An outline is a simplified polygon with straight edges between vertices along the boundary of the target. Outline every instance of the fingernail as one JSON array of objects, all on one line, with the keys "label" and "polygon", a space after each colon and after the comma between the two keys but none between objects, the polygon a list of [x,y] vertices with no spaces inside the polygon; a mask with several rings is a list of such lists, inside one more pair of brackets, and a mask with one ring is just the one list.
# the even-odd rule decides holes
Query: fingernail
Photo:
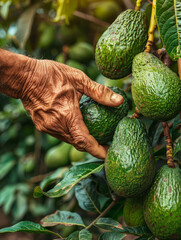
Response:
[{"label": "fingernail", "polygon": [[117,103],[123,100],[123,97],[121,95],[117,94],[113,93],[115,94],[112,94],[111,99],[112,102]]}]

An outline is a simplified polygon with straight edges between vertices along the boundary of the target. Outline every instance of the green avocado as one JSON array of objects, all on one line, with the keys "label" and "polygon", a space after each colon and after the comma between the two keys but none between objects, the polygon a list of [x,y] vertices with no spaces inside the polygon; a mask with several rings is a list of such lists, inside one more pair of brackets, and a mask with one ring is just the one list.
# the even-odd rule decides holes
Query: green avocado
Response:
[{"label": "green avocado", "polygon": [[124,204],[123,213],[124,219],[127,225],[131,227],[143,226],[146,225],[144,218],[143,209],[143,198],[141,197],[133,198],[127,198]]},{"label": "green avocado", "polygon": [[144,52],[139,54],[134,58],[132,71],[133,69],[132,93],[134,102],[139,111],[145,116],[151,119],[161,121],[165,121],[169,120],[173,118],[178,114],[181,109],[181,82],[179,78],[176,73],[175,73],[161,62],[158,58],[153,55],[149,53]]},{"label": "green avocado", "polygon": [[144,201],[144,205],[143,207],[145,219],[147,225],[155,237],[161,240],[181,239],[181,171],[178,167],[170,168],[165,164],[158,172],[151,188]]},{"label": "green avocado", "polygon": [[110,87],[112,91],[113,91],[123,96],[124,100],[122,104],[120,106],[116,107],[110,107],[102,105],[87,97],[81,102],[80,107],[83,117],[83,119],[90,133],[100,144],[104,144],[112,140],[114,132],[118,123],[121,119],[127,115],[129,108],[127,97],[123,90],[117,87]]},{"label": "green avocado", "polygon": [[54,147],[50,148],[47,152],[45,156],[45,161],[46,165],[50,168],[55,168],[64,166],[69,164],[70,163],[69,154],[70,150],[72,145],[71,145],[67,143],[63,142]]},{"label": "green avocado", "polygon": [[100,2],[92,4],[93,11],[93,15],[97,18],[107,22],[111,22],[115,20],[115,19],[119,14],[121,9],[120,8],[119,4],[114,1],[102,1],[104,2]]},{"label": "green avocado", "polygon": [[151,185],[155,172],[156,164],[153,155],[153,150],[148,137],[145,127],[142,122],[138,119],[132,119],[125,116],[118,124],[114,134],[113,140],[109,149],[105,162],[105,170],[106,176],[108,183],[114,192],[118,195],[124,197],[131,197],[140,195],[143,192]]},{"label": "green avocado", "polygon": [[67,65],[74,68],[78,69],[84,72],[85,72],[86,68],[83,64],[80,63],[75,60],[71,60],[71,59],[67,61],[66,64]]},{"label": "green avocado", "polygon": [[86,42],[77,42],[77,43],[70,47],[69,50],[69,58],[76,61],[84,63],[84,64],[89,62],[89,61],[93,60],[94,56],[94,53],[93,46]]},{"label": "green avocado", "polygon": [[105,76],[112,79],[117,79],[122,78],[130,74],[132,70],[132,63],[133,59],[136,55],[144,50],[146,44],[147,38],[147,26],[145,22],[145,14],[140,11],[136,11],[129,9],[120,14],[112,24],[108,28],[103,34],[97,42],[95,55],[96,63],[101,73]]}]

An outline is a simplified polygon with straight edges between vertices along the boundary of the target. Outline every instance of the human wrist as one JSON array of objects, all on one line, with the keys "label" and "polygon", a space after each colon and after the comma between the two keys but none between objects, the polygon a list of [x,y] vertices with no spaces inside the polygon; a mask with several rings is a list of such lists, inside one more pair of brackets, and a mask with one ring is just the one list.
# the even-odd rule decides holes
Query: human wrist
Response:
[{"label": "human wrist", "polygon": [[36,60],[23,55],[14,53],[1,49],[0,50],[0,73],[1,77],[0,82],[0,92],[1,92],[11,97],[16,98],[21,98],[21,93],[22,95],[23,88],[27,80],[29,75],[30,75],[32,70],[36,64]]}]

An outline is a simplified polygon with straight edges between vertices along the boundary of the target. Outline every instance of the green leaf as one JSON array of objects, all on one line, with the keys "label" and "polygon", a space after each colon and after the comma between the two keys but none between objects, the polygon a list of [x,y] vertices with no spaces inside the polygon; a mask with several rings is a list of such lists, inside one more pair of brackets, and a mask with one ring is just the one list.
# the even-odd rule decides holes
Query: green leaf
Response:
[{"label": "green leaf", "polygon": [[13,214],[12,212],[15,221],[17,221],[23,218],[27,211],[27,196],[24,195],[20,192],[19,191],[16,197],[16,202],[13,210]]},{"label": "green leaf", "polygon": [[14,202],[16,199],[15,193],[16,189],[16,186],[14,185],[9,185],[5,186],[2,190],[1,188],[0,195],[0,206],[4,205],[3,209],[6,214],[8,214],[10,211]]},{"label": "green leaf", "polygon": [[70,212],[68,211],[61,211],[59,210],[52,214],[45,217],[41,220],[41,223],[43,227],[49,227],[58,225],[73,226],[79,226],[86,227],[82,220],[82,219],[79,214]]},{"label": "green leaf", "polygon": [[56,19],[55,17],[54,21],[60,21],[61,19],[65,19],[65,20],[68,24],[68,20],[69,18],[73,13],[76,9],[78,5],[78,0],[57,0],[56,15]]},{"label": "green leaf", "polygon": [[0,229],[0,233],[5,233],[22,232],[33,233],[48,234],[52,234],[57,236],[61,238],[61,236],[57,233],[50,231],[43,227],[39,224],[29,221],[23,221],[21,222],[20,222],[10,227],[8,227]]},{"label": "green leaf", "polygon": [[71,236],[70,234],[68,238],[65,239],[67,240],[86,240],[84,239],[88,240],[92,240],[92,235],[88,230],[84,229],[80,231],[77,231],[71,234]]},{"label": "green leaf", "polygon": [[99,239],[100,240],[119,240],[123,239],[126,235],[122,233],[116,232],[108,232],[101,234],[101,235]]},{"label": "green leaf", "polygon": [[174,119],[173,123],[172,130],[174,130],[176,126],[180,124],[181,122],[180,114],[178,114]]},{"label": "green leaf", "polygon": [[149,136],[151,140],[152,144],[153,148],[154,147],[156,146],[161,134],[163,131],[162,123],[158,122],[153,122],[150,127],[149,130]]},{"label": "green leaf", "polygon": [[13,157],[8,157],[10,155],[8,155],[7,154],[7,158],[2,159],[0,162],[0,180],[4,178],[14,166],[15,164],[15,159],[14,161]]},{"label": "green leaf", "polygon": [[11,4],[11,1],[8,1],[4,3],[1,8],[1,15],[3,19],[7,19],[9,13],[9,9]]},{"label": "green leaf", "polygon": [[88,211],[97,211],[99,214],[100,212],[100,205],[98,197],[99,197],[97,190],[97,183],[91,179],[89,177],[88,179],[84,179],[76,185],[75,191],[75,195],[78,201],[79,205],[83,210]]},{"label": "green leaf", "polygon": [[66,171],[68,171],[69,168],[67,167],[62,167],[64,168],[59,168],[52,174],[44,179],[40,184],[41,189],[44,190],[51,184],[56,180],[61,179],[64,175]]},{"label": "green leaf", "polygon": [[123,226],[118,222],[114,220],[111,218],[101,218],[96,222],[96,226],[102,229],[111,231],[116,230],[117,230],[121,227]]},{"label": "green leaf", "polygon": [[27,41],[30,35],[33,22],[35,14],[37,9],[40,5],[40,3],[36,3],[23,12],[23,13],[18,20],[17,25],[17,30],[16,37],[18,42],[20,46],[20,48],[24,48]]},{"label": "green leaf", "polygon": [[79,182],[83,179],[89,176],[93,173],[95,173],[99,172],[103,168],[104,164],[96,163],[81,163],[83,164],[76,165],[69,169],[69,171],[67,171],[62,181],[58,183],[55,187],[47,192],[45,192],[38,186],[35,187],[34,192],[34,197],[37,198],[42,196],[43,195],[50,197],[57,198],[55,197],[60,197],[66,194]]},{"label": "green leaf", "polygon": [[118,222],[110,218],[100,218],[96,223],[95,225],[100,228],[111,231],[117,231],[121,233],[127,233],[140,236],[145,234],[145,235],[149,234],[149,235],[151,234],[150,230],[146,227],[145,226],[135,227],[126,227],[122,225]]},{"label": "green leaf", "polygon": [[181,41],[181,1],[179,0],[157,0],[156,3],[156,14],[157,22],[160,34],[165,47],[167,52],[173,60],[178,60],[181,56],[181,51],[180,47]]},{"label": "green leaf", "polygon": [[173,156],[175,156],[180,150],[181,152],[181,137],[180,137],[175,141],[174,146]]}]

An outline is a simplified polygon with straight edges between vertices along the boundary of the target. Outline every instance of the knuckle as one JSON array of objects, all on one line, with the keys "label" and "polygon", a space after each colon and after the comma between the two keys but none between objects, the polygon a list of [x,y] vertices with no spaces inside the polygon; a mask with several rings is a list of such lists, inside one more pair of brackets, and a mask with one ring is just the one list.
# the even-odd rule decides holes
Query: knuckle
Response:
[{"label": "knuckle", "polygon": [[86,137],[82,136],[75,136],[73,140],[74,144],[78,150],[82,151],[86,149],[88,145],[88,141]]}]

